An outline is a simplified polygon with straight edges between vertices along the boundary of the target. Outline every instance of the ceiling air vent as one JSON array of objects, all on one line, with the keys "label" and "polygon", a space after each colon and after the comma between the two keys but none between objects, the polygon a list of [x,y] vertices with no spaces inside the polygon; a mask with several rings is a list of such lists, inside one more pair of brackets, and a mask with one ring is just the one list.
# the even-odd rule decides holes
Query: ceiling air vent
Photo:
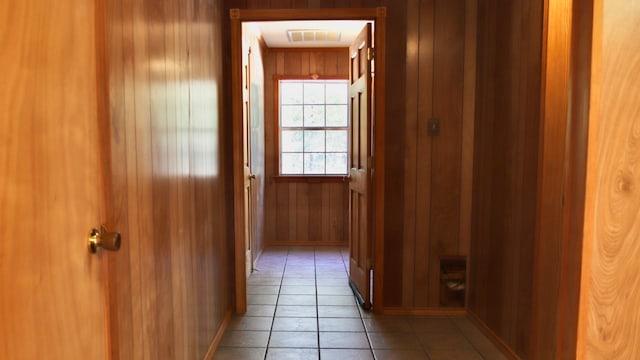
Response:
[{"label": "ceiling air vent", "polygon": [[340,41],[341,36],[341,32],[336,31],[324,30],[287,30],[289,42],[306,42],[321,41],[336,42]]}]

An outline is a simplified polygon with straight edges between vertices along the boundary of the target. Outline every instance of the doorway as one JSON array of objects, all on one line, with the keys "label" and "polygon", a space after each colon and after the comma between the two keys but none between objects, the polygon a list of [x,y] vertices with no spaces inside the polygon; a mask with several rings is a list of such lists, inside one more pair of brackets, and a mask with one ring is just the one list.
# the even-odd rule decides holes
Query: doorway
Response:
[{"label": "doorway", "polygon": [[[347,200],[351,204],[366,204],[362,211],[354,213],[350,204],[346,223],[359,224],[350,228],[369,230],[364,232],[347,230],[347,237],[354,238],[353,234],[366,234],[366,240],[356,247],[352,247],[353,254],[362,254],[361,258],[354,258],[354,266],[359,266],[369,279],[373,268],[381,272],[383,261],[381,250],[376,252],[376,248],[382,248],[382,221],[374,221],[383,218],[383,203],[384,145],[383,132],[375,130],[384,128],[384,28],[385,8],[374,9],[351,9],[347,11],[324,10],[320,12],[316,10],[247,10],[231,9],[232,68],[233,102],[232,106],[234,134],[234,158],[235,228],[236,311],[242,313],[246,311],[246,279],[250,270],[247,266],[247,249],[248,237],[256,232],[248,226],[244,219],[252,219],[261,218],[262,214],[247,215],[249,201],[245,200],[246,188],[246,168],[242,149],[246,149],[245,136],[247,127],[243,125],[243,113],[257,110],[242,100],[246,87],[246,77],[249,73],[243,63],[243,59],[248,49],[243,48],[243,23],[260,22],[326,20],[358,20],[371,23],[375,26],[376,32],[372,39],[375,46],[375,61],[372,50],[356,47],[363,56],[354,60],[346,50],[344,55],[350,59],[347,66],[352,67],[361,63],[375,63],[376,67],[370,88],[371,93],[375,92],[377,101],[370,104],[365,103],[357,108],[367,109],[364,113],[371,117],[371,121],[364,127],[361,133],[371,138],[370,142],[362,144],[364,164],[363,173],[367,172],[372,175],[364,177],[370,186],[366,193],[369,198],[368,202]],[[382,292],[382,286],[380,279],[373,277],[374,295]],[[353,188],[348,175],[334,176],[335,183],[347,181],[348,187]],[[248,171],[256,178],[269,182],[278,181],[277,176],[265,179],[265,175]],[[262,111],[275,105],[267,100]],[[271,79],[265,74],[266,87],[269,88]],[[264,227],[274,226],[273,221],[265,221]],[[372,294],[368,290],[364,298],[371,298]],[[304,189],[309,185],[303,183],[300,187]],[[314,220],[307,217],[309,224]],[[356,144],[352,137],[350,144]],[[256,51],[254,47],[248,51]],[[312,71],[312,75],[320,75]],[[350,165],[355,163],[352,158]]]}]

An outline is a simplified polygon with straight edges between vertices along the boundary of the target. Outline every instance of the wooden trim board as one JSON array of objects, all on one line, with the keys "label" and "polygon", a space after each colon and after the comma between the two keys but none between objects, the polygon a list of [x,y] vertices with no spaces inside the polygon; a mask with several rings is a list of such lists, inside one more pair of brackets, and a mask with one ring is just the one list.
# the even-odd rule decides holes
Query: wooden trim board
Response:
[{"label": "wooden trim board", "polygon": [[242,31],[242,22],[251,21],[308,20],[370,20],[375,22],[375,31],[376,63],[374,89],[375,102],[374,135],[375,150],[374,159],[374,218],[373,222],[374,244],[374,299],[380,299],[372,304],[374,312],[382,313],[383,281],[384,218],[384,191],[385,133],[385,86],[386,46],[385,42],[386,26],[386,7],[371,8],[317,9],[230,9],[231,27],[232,114],[233,140],[234,209],[235,273],[235,308],[238,313],[246,313],[246,284],[244,244],[244,226],[243,222],[244,204],[242,196],[243,176],[242,151],[242,91],[241,85],[242,65],[241,51]]}]

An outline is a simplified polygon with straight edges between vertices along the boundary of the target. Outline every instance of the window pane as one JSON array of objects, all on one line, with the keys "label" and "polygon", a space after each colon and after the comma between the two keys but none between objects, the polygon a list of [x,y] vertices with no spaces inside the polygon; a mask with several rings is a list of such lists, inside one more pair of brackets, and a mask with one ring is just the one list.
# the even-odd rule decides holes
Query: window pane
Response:
[{"label": "window pane", "polygon": [[303,153],[283,153],[281,157],[281,173],[290,175],[293,174],[303,174]]},{"label": "window pane", "polygon": [[348,105],[326,105],[326,127],[348,127]]},{"label": "window pane", "polygon": [[302,104],[303,97],[302,94],[303,86],[301,82],[287,82],[281,81],[280,86],[281,104]]},{"label": "window pane", "polygon": [[325,174],[325,153],[304,153],[304,174]]},{"label": "window pane", "polygon": [[281,120],[281,127],[301,127],[303,123],[302,122],[303,114],[302,110],[302,106],[292,105],[286,106],[281,106],[281,115],[280,113]]},{"label": "window pane", "polygon": [[324,95],[325,91],[324,90],[324,82],[304,82],[304,104],[324,104],[325,100]]},{"label": "window pane", "polygon": [[325,125],[324,120],[325,122],[325,110],[324,105],[304,105],[304,127],[324,127]]},{"label": "window pane", "polygon": [[304,131],[304,152],[325,152],[325,131],[321,130],[312,130],[310,131]]},{"label": "window pane", "polygon": [[347,174],[347,153],[326,153],[326,174]]},{"label": "window pane", "polygon": [[287,130],[282,132],[281,143],[281,148],[283,152],[303,152],[303,131],[297,131]]},{"label": "window pane", "polygon": [[347,152],[347,130],[327,130],[326,133],[326,152]]},{"label": "window pane", "polygon": [[348,104],[348,87],[346,83],[326,83],[326,104]]},{"label": "window pane", "polygon": [[297,80],[280,80],[279,128],[280,174],[285,175],[343,175],[348,174],[349,150],[349,92],[348,81],[336,79],[330,80]]}]

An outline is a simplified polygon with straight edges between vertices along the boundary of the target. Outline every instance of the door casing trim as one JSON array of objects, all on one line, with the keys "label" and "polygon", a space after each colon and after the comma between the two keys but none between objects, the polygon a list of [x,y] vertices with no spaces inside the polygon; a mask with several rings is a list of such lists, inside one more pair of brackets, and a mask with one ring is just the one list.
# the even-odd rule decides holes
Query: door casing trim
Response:
[{"label": "door casing trim", "polygon": [[242,153],[243,146],[242,127],[242,23],[250,21],[324,20],[364,20],[373,21],[374,25],[375,63],[373,92],[374,100],[372,145],[374,150],[373,169],[373,217],[371,227],[373,235],[373,266],[375,270],[373,281],[373,299],[379,300],[373,302],[373,311],[380,314],[383,309],[384,229],[385,120],[386,104],[385,99],[386,73],[386,7],[375,8],[317,9],[230,9],[231,65],[231,103],[233,155],[234,220],[234,256],[235,284],[234,288],[235,298],[234,306],[237,313],[245,313],[247,309],[244,237],[244,196],[243,191],[244,175]]}]

